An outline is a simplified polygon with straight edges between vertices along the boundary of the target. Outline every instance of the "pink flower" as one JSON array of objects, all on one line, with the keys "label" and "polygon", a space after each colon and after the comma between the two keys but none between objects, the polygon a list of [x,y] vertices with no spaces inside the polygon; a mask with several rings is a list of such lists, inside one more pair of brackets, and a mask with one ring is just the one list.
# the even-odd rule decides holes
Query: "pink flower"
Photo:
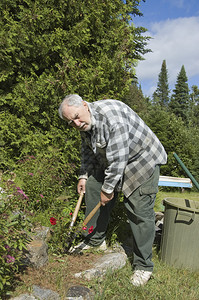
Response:
[{"label": "pink flower", "polygon": [[74,213],[70,212],[69,215],[72,215]]},{"label": "pink flower", "polygon": [[5,250],[6,248],[9,252],[10,248],[7,244],[3,247],[5,247]]},{"label": "pink flower", "polygon": [[45,197],[41,194],[39,195],[43,198]]},{"label": "pink flower", "polygon": [[36,200],[36,202],[39,202],[39,200]]},{"label": "pink flower", "polygon": [[14,263],[15,262],[15,258],[13,256],[9,255],[5,256],[7,257],[7,263]]},{"label": "pink flower", "polygon": [[32,173],[28,173],[28,175],[33,176],[35,174]]},{"label": "pink flower", "polygon": [[84,226],[83,225],[82,230],[86,230],[87,228],[88,227]]},{"label": "pink flower", "polygon": [[24,198],[29,200],[29,198],[28,197],[20,187],[16,187],[18,193],[21,194]]},{"label": "pink flower", "polygon": [[58,221],[53,217],[50,218],[50,222],[52,225],[56,225],[56,221]]},{"label": "pink flower", "polygon": [[89,234],[93,232],[93,226],[91,226],[88,231]]}]

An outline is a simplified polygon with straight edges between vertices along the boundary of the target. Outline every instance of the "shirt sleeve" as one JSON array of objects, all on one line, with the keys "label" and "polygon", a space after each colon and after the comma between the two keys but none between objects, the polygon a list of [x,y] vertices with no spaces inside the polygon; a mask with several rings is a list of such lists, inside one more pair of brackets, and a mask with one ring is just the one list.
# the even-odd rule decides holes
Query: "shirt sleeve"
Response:
[{"label": "shirt sleeve", "polygon": [[118,123],[118,124],[113,126],[110,130],[109,140],[107,145],[106,152],[106,158],[108,162],[108,166],[105,171],[105,177],[102,189],[104,192],[109,193],[113,192],[114,189],[120,180],[122,180],[123,174],[129,158],[129,129],[127,124],[122,124]]}]

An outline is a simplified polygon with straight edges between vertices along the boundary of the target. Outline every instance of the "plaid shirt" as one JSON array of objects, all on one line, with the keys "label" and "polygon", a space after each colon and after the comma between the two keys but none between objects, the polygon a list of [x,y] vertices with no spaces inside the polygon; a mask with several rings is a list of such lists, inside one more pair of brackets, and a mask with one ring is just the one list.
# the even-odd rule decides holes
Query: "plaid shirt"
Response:
[{"label": "plaid shirt", "polygon": [[102,100],[91,103],[87,103],[91,114],[92,124],[92,129],[87,132],[81,132],[82,144],[82,156],[80,174],[80,178],[86,178],[87,174],[90,175],[94,169],[100,169],[104,171],[105,176],[102,188],[103,192],[111,193],[115,189],[122,190],[126,198],[138,187],[152,175],[156,165],[166,164],[167,159],[167,155],[162,145],[156,136],[138,115],[129,107],[120,101],[110,99],[108,100]]}]

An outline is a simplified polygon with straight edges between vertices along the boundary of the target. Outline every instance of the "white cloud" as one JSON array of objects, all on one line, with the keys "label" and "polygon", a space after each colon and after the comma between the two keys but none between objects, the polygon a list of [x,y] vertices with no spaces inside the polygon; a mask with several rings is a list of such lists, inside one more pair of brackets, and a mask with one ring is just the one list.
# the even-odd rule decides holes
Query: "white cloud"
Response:
[{"label": "white cloud", "polygon": [[195,76],[199,76],[199,53],[198,49],[199,41],[199,35],[198,31],[199,27],[199,17],[190,17],[186,18],[170,19],[156,23],[152,23],[149,28],[149,32],[148,33],[152,38],[148,45],[148,46],[153,52],[146,54],[144,61],[139,62],[136,72],[140,83],[147,81],[151,81],[151,86],[148,88],[149,94],[156,88],[158,78],[163,60],[165,59],[168,71],[169,83],[172,87],[175,84],[177,76],[183,64],[189,79]]}]

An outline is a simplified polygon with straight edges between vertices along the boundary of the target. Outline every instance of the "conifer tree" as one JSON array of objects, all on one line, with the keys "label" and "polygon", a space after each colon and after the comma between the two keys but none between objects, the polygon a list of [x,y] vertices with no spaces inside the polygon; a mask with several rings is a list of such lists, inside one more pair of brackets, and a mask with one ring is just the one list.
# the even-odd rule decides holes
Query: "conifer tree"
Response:
[{"label": "conifer tree", "polygon": [[190,95],[190,99],[189,116],[191,125],[199,127],[199,88],[195,85],[194,85],[191,87],[192,91]]},{"label": "conifer tree", "polygon": [[[141,34],[146,31],[143,27],[136,27],[133,22],[133,17],[143,15],[139,10],[139,4],[142,0],[135,1],[109,0],[47,0],[0,0],[0,91],[1,95],[0,100],[1,121],[0,136],[0,164],[7,165],[27,154],[35,155],[48,150],[49,144],[52,148],[63,149],[63,153],[73,154],[69,161],[74,161],[74,153],[78,155],[77,151],[68,151],[63,147],[68,147],[78,140],[75,133],[65,125],[59,117],[57,111],[58,106],[65,95],[72,93],[78,93],[86,100],[91,102],[97,99],[102,99],[106,97],[113,97],[117,99],[122,99],[129,89],[130,84],[135,76],[135,66],[138,60],[147,52],[146,45],[148,38]],[[67,144],[64,140],[67,135]],[[74,149],[78,149],[75,144]]]},{"label": "conifer tree", "polygon": [[153,95],[153,102],[157,104],[157,102],[160,106],[164,107],[167,107],[169,102],[169,91],[168,76],[168,72],[166,66],[166,60],[163,60],[162,67],[161,65],[161,70],[158,77],[158,81],[157,88]]},{"label": "conifer tree", "polygon": [[129,91],[122,100],[129,106],[137,113],[142,117],[145,117],[147,113],[147,109],[148,105],[147,101],[143,94],[141,87],[142,86],[138,86],[137,82],[134,82],[130,85],[129,90]]},{"label": "conifer tree", "polygon": [[183,65],[177,77],[177,82],[176,80],[175,88],[173,91],[173,92],[169,106],[171,111],[177,116],[182,118],[182,120],[186,123],[188,119],[188,112],[190,100],[188,82],[187,84],[188,79],[186,73],[184,65]]}]

